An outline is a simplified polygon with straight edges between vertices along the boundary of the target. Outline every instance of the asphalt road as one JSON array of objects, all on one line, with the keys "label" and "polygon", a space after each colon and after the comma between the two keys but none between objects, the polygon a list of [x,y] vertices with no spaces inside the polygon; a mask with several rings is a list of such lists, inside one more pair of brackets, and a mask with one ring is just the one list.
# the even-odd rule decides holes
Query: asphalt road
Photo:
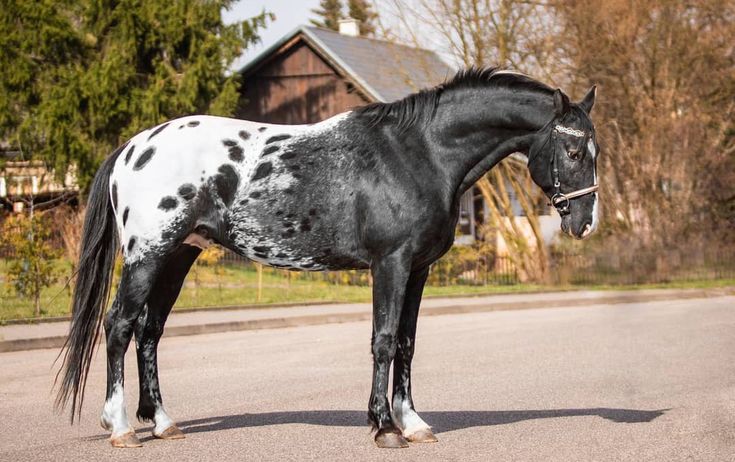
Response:
[{"label": "asphalt road", "polygon": [[[369,349],[370,324],[366,322],[169,338],[161,346],[161,377],[166,407],[188,436],[183,441],[159,441],[150,438],[150,425],[134,423],[145,447],[138,449],[112,449],[97,422],[104,395],[104,354],[98,354],[92,369],[81,424],[69,427],[67,417],[53,414],[51,389],[55,349],[0,354],[0,460],[156,460],[299,460],[537,460],[726,461],[735,459],[735,296],[692,300],[438,316],[420,319],[414,374],[414,397],[422,417],[435,428],[439,443],[398,450],[379,450],[373,444],[365,419],[371,372]],[[134,415],[137,402],[137,380],[132,348],[128,355],[128,414]]]}]

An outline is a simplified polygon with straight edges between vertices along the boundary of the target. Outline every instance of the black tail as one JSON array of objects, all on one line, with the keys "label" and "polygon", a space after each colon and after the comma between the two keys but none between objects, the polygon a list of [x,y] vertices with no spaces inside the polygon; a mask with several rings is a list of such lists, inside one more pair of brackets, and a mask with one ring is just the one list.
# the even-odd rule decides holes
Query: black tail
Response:
[{"label": "black tail", "polygon": [[61,412],[71,397],[71,421],[81,413],[85,386],[93,354],[99,338],[105,308],[109,300],[112,276],[117,250],[117,243],[113,205],[111,201],[109,181],[115,161],[124,147],[122,146],[106,159],[98,171],[93,181],[88,198],[83,230],[77,277],[73,296],[72,319],[69,334],[59,355],[64,353],[62,366],[56,376],[56,381],[61,380],[56,401],[56,408]]}]

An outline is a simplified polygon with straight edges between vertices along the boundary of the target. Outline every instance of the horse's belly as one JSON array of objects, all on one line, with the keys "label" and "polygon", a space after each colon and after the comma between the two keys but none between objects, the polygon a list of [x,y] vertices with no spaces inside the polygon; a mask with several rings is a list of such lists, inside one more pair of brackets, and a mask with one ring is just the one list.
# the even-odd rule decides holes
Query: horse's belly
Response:
[{"label": "horse's belly", "polygon": [[368,264],[354,239],[349,238],[350,232],[346,229],[336,229],[330,224],[322,222],[316,208],[308,208],[301,213],[281,213],[277,210],[266,216],[244,213],[238,214],[230,223],[232,231],[230,234],[233,248],[239,253],[255,261],[278,268],[313,271],[368,268]]}]

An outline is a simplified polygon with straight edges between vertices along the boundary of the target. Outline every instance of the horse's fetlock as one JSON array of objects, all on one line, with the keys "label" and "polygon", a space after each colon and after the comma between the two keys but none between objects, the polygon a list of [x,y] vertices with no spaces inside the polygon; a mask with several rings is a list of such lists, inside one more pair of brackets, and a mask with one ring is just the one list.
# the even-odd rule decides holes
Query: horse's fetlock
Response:
[{"label": "horse's fetlock", "polygon": [[154,422],[154,419],[156,410],[155,406],[151,403],[141,402],[136,413],[137,419],[142,422]]}]

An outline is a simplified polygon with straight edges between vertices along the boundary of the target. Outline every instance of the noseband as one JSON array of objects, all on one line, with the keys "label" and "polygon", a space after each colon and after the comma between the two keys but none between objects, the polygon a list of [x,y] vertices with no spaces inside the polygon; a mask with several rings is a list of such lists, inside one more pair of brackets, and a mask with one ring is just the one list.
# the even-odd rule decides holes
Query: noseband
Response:
[{"label": "noseband", "polygon": [[580,189],[566,193],[561,192],[558,168],[557,163],[556,134],[560,132],[580,139],[576,151],[577,152],[581,151],[585,146],[590,134],[579,130],[556,124],[551,133],[554,149],[551,162],[552,174],[554,190],[554,194],[551,199],[551,203],[557,210],[561,217],[570,214],[569,208],[570,200],[576,198],[598,191],[598,184],[596,183],[589,187]]}]

